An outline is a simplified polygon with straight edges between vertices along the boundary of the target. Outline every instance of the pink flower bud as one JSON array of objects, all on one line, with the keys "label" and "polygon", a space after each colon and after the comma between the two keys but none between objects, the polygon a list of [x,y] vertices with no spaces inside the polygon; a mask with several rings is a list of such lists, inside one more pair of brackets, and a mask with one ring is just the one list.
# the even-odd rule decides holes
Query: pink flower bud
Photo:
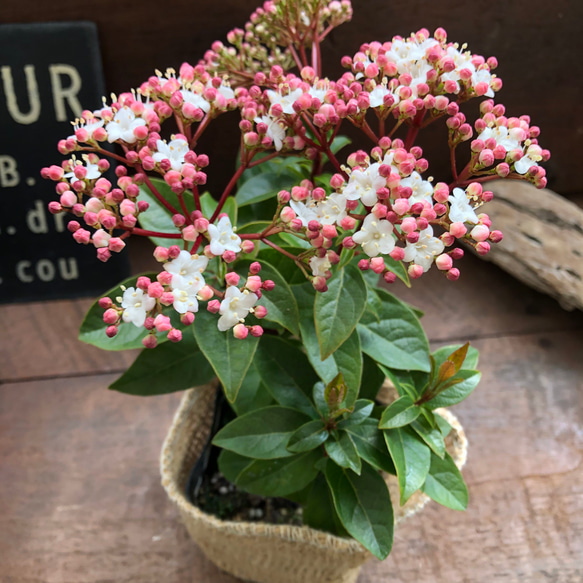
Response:
[{"label": "pink flower bud", "polygon": [[110,308],[113,304],[112,300],[108,297],[103,297],[98,300],[98,304],[102,309],[106,309]]},{"label": "pink flower bud", "polygon": [[110,251],[106,248],[101,248],[97,249],[97,257],[100,261],[105,262],[106,262],[110,259],[111,255]]},{"label": "pink flower bud", "polygon": [[337,189],[341,188],[345,181],[344,177],[340,174],[334,174],[330,180],[330,184],[332,188]]},{"label": "pink flower bud", "polygon": [[266,291],[272,291],[275,287],[275,283],[271,280],[264,280],[262,284],[262,289]]},{"label": "pink flower bud", "polygon": [[322,276],[317,276],[312,279],[312,284],[315,290],[322,293],[326,292],[328,288],[326,282],[326,278]]},{"label": "pink flower bud", "polygon": [[260,325],[255,325],[249,328],[249,330],[252,336],[257,337],[261,337],[263,334],[263,329]]},{"label": "pink flower bud", "polygon": [[118,327],[113,325],[106,327],[106,335],[110,338],[114,337],[118,332]]},{"label": "pink flower bud", "polygon": [[233,262],[236,258],[236,256],[235,252],[228,250],[223,253],[222,258],[225,263],[229,263]]},{"label": "pink flower bud", "polygon": [[254,252],[256,247],[254,242],[250,240],[243,240],[241,244],[241,252],[247,254],[249,254]]},{"label": "pink flower bud", "polygon": [[195,219],[194,224],[195,229],[200,233],[202,232],[206,232],[208,230],[209,222],[206,218],[202,217]]},{"label": "pink flower bud", "polygon": [[173,245],[168,248],[168,255],[169,259],[173,260],[179,256],[181,250],[179,246],[177,245]]},{"label": "pink flower bud", "polygon": [[394,283],[396,279],[396,275],[393,273],[389,271],[386,271],[384,274],[383,278],[386,283],[390,284]]},{"label": "pink flower bud", "polygon": [[464,223],[460,222],[455,222],[450,225],[450,229],[449,230],[450,234],[454,236],[456,238],[460,238],[465,236],[467,232],[467,228],[465,227]]},{"label": "pink flower bud", "polygon": [[476,225],[469,234],[475,241],[482,242],[487,240],[490,234],[489,228],[485,225]]},{"label": "pink flower bud", "polygon": [[406,235],[406,240],[411,243],[417,243],[419,239],[420,234],[416,231],[414,231]]},{"label": "pink flower bud", "polygon": [[156,347],[157,345],[157,340],[156,336],[152,334],[148,334],[142,341],[142,343],[145,348],[152,349]]},{"label": "pink flower bud", "polygon": [[219,311],[220,307],[220,301],[218,300],[212,300],[208,302],[207,306],[207,310],[212,313],[216,313]]},{"label": "pink flower bud", "polygon": [[240,277],[237,273],[233,272],[228,272],[225,277],[225,281],[228,286],[234,286],[238,285],[240,278]]},{"label": "pink flower bud", "polygon": [[477,243],[475,248],[477,253],[480,255],[486,255],[490,250],[490,244],[486,241],[485,241]]},{"label": "pink flower bud", "polygon": [[405,252],[403,248],[399,247],[395,247],[389,254],[394,260],[398,261],[402,261],[404,258]]},{"label": "pink flower bud", "polygon": [[148,285],[147,290],[148,295],[153,298],[159,298],[163,295],[164,291],[162,284],[158,282],[155,282]]},{"label": "pink flower bud", "polygon": [[80,228],[73,233],[73,237],[76,242],[80,244],[88,244],[91,238],[91,234],[88,230]]},{"label": "pink flower bud", "polygon": [[172,280],[173,276],[172,274],[166,271],[161,271],[157,276],[157,281],[162,285],[170,285]]},{"label": "pink flower bud", "polygon": [[248,335],[249,331],[245,325],[240,323],[240,324],[235,325],[233,329],[233,333],[234,337],[240,340],[241,340],[245,339]]},{"label": "pink flower bud", "polygon": [[256,292],[259,288],[260,289],[262,284],[261,279],[258,275],[252,275],[247,278],[247,280],[245,286],[248,289],[252,292]]},{"label": "pink flower bud", "polygon": [[322,228],[322,234],[324,238],[329,239],[334,239],[338,234],[336,227],[333,225],[324,225]]},{"label": "pink flower bud", "polygon": [[144,291],[147,291],[148,287],[150,286],[151,282],[150,278],[144,276],[140,276],[137,280],[136,287]]},{"label": "pink flower bud", "polygon": [[287,206],[282,209],[282,210],[280,214],[280,218],[286,223],[290,223],[292,221],[296,218],[296,214],[292,208],[288,206]]},{"label": "pink flower bud", "polygon": [[164,247],[159,246],[157,247],[156,247],[153,253],[154,257],[158,262],[162,262],[168,260],[169,256],[169,254],[168,249]]},{"label": "pink flower bud", "polygon": [[258,262],[252,262],[249,268],[250,273],[254,274],[254,275],[258,274],[261,270],[261,264]]},{"label": "pink flower bud", "polygon": [[417,226],[416,219],[412,217],[408,217],[404,218],[401,225],[401,229],[405,234],[409,234],[416,230]]},{"label": "pink flower bud", "polygon": [[111,308],[105,311],[103,315],[103,320],[106,324],[110,324],[110,325],[114,324],[118,321],[119,317],[118,313],[115,309]]},{"label": "pink flower bud", "polygon": [[170,330],[172,327],[169,317],[161,314],[160,314],[155,317],[154,322],[155,329],[159,332],[164,332]]},{"label": "pink flower bud", "polygon": [[370,267],[370,261],[366,259],[361,259],[358,263],[358,268],[363,271],[365,271],[369,269]]},{"label": "pink flower bud", "polygon": [[341,220],[340,225],[344,230],[353,230],[356,224],[356,220],[352,217],[346,216]]},{"label": "pink flower bud", "polygon": [[169,306],[174,303],[174,297],[173,293],[169,292],[164,292],[160,298],[160,303],[164,305]]},{"label": "pink flower bud", "polygon": [[356,243],[354,241],[352,237],[345,237],[342,242],[342,246],[347,249],[351,249],[355,247],[356,247]]},{"label": "pink flower bud", "polygon": [[441,254],[436,258],[435,263],[438,269],[443,271],[447,271],[451,269],[453,264],[453,261],[450,255],[446,254]]},{"label": "pink flower bud", "polygon": [[126,247],[125,241],[118,237],[113,237],[108,240],[110,241],[109,242],[108,247],[110,251],[118,253]]},{"label": "pink flower bud", "polygon": [[378,274],[382,273],[383,272],[385,268],[384,259],[381,257],[375,257],[370,260],[370,267],[372,271]]},{"label": "pink flower bud", "polygon": [[451,281],[455,281],[459,279],[460,275],[460,271],[456,268],[451,268],[446,274],[447,279]]},{"label": "pink flower bud", "polygon": [[213,297],[214,293],[212,289],[207,285],[206,285],[198,292],[197,296],[200,300],[204,301],[208,301],[209,300]]},{"label": "pink flower bud", "polygon": [[176,343],[181,341],[182,339],[182,332],[179,330],[174,328],[169,331],[167,337],[170,342]]},{"label": "pink flower bud", "polygon": [[411,264],[408,269],[408,273],[411,279],[416,279],[420,278],[423,274],[424,273],[423,268],[422,266],[415,264]]},{"label": "pink flower bud", "polygon": [[503,238],[503,234],[500,230],[495,230],[490,233],[489,239],[494,243],[499,243]]},{"label": "pink flower bud", "polygon": [[180,320],[183,325],[188,326],[192,325],[195,319],[195,314],[192,312],[186,312],[180,316]]},{"label": "pink flower bud", "polygon": [[260,319],[264,318],[267,314],[267,309],[265,306],[259,305],[254,308],[254,315],[259,319]]},{"label": "pink flower bud", "polygon": [[398,215],[402,215],[409,211],[410,205],[408,199],[404,198],[397,198],[392,205],[393,211]]}]

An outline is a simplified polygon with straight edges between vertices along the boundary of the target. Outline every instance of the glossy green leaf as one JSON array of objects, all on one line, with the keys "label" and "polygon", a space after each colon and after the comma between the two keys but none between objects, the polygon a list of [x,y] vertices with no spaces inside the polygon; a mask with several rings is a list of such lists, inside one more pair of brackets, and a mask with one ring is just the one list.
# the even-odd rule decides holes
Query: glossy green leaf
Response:
[{"label": "glossy green leaf", "polygon": [[421,408],[417,406],[410,396],[406,395],[396,400],[385,409],[381,418],[379,428],[382,429],[391,429],[406,426],[416,419],[421,413]]},{"label": "glossy green leaf", "polygon": [[363,357],[363,367],[362,380],[359,395],[363,398],[371,400],[375,400],[381,387],[385,380],[386,376],[374,360],[373,361],[366,353]]},{"label": "glossy green leaf", "polygon": [[313,420],[303,425],[292,434],[289,440],[287,447],[289,451],[296,453],[307,451],[314,449],[326,441],[329,435],[322,420]]},{"label": "glossy green leaf", "polygon": [[164,343],[153,349],[144,349],[126,372],[110,385],[110,389],[129,394],[146,396],[164,394],[179,391],[206,384],[215,378],[215,373],[205,357],[199,349],[194,339],[192,327],[188,327],[184,332],[182,341],[178,343]]},{"label": "glossy green leaf", "polygon": [[445,457],[442,459],[432,453],[430,469],[424,485],[422,491],[438,503],[455,510],[466,510],[468,502],[468,491],[462,476],[450,455],[446,453]]},{"label": "glossy green leaf", "polygon": [[326,452],[332,461],[341,467],[350,469],[360,475],[362,464],[357,449],[349,433],[341,430],[339,440],[331,439],[325,442],[325,446]]},{"label": "glossy green leaf", "polygon": [[[465,358],[461,366],[461,370],[474,370],[478,366],[479,352],[476,348],[470,345],[468,348]],[[463,347],[460,343],[455,345],[449,345],[441,347],[432,353],[438,367],[446,360],[449,355]]]},{"label": "glossy green leaf", "polygon": [[[207,192],[200,196],[201,210],[204,216],[210,220],[218,205],[218,201],[213,198],[211,194]],[[237,225],[237,213],[238,206],[235,197],[231,196],[227,198],[221,211],[227,213],[230,219],[232,225]]]},{"label": "glossy green leaf", "polygon": [[347,414],[347,417],[338,423],[338,428],[341,429],[347,428],[362,423],[369,418],[375,405],[373,401],[363,399],[359,399],[355,402],[353,411]]},{"label": "glossy green leaf", "polygon": [[194,334],[199,347],[211,365],[222,384],[226,395],[229,401],[234,402],[255,354],[259,339],[249,335],[245,340],[239,340],[235,338],[231,330],[224,332],[219,331],[217,327],[218,316],[202,308],[197,314],[194,325]]},{"label": "glossy green leaf", "polygon": [[228,481],[235,483],[240,473],[255,460],[251,458],[242,456],[232,451],[226,449],[222,449],[218,457],[218,466],[219,470]]},{"label": "glossy green leaf", "polygon": [[317,530],[324,531],[339,536],[349,536],[343,526],[336,512],[331,494],[324,475],[319,473],[313,484],[303,511],[303,524]]},{"label": "glossy green leaf", "polygon": [[314,416],[315,412],[310,397],[311,389],[318,380],[317,376],[310,365],[306,355],[289,342],[275,336],[263,335],[255,359],[255,364],[263,382],[278,403],[284,406],[292,407]]},{"label": "glossy green leaf", "polygon": [[346,431],[350,434],[353,441],[361,458],[377,469],[395,475],[396,470],[386,444],[383,433],[378,427],[378,422],[374,419],[368,419],[358,425],[348,427]]},{"label": "glossy green leaf", "polygon": [[362,315],[366,305],[366,286],[360,271],[356,268],[350,265],[337,272],[328,282],[328,292],[317,294],[314,306],[314,315],[315,325],[320,347],[321,358],[325,359],[333,353],[340,345],[344,343],[354,330]]},{"label": "glossy green leaf", "polygon": [[428,408],[435,409],[441,407],[448,407],[458,403],[465,399],[477,386],[481,378],[481,373],[477,371],[467,370],[462,369],[453,379],[462,381],[445,390],[425,404]]},{"label": "glossy green leaf", "polygon": [[311,284],[307,283],[300,286],[294,286],[293,290],[298,303],[300,317],[299,321],[302,340],[309,360],[319,377],[326,383],[330,382],[338,373],[342,373],[349,390],[347,395],[346,404],[348,408],[352,407],[357,397],[363,369],[363,363],[359,337],[355,330],[344,343],[332,354],[323,361],[321,358],[318,339],[313,318],[314,305],[316,293]]},{"label": "glossy green leaf", "polygon": [[362,349],[367,354],[375,361],[388,367],[400,370],[415,370],[429,372],[430,368],[428,340],[415,314],[402,302],[384,290],[378,289],[376,293],[383,304],[378,313],[380,321],[375,320],[365,313],[358,327]]},{"label": "glossy green leaf", "polygon": [[411,423],[412,428],[423,440],[431,449],[433,452],[441,458],[443,458],[445,454],[445,445],[444,438],[434,418],[432,424],[429,422],[426,416],[434,417],[430,411],[425,410],[424,415],[420,415],[416,420]]},{"label": "glossy green leaf", "polygon": [[[297,265],[295,261],[284,255],[275,249],[270,248],[261,250],[258,254],[258,262],[266,261],[280,272],[289,285],[299,285],[306,283],[306,277]],[[304,248],[297,247],[286,247],[286,250],[296,256],[306,251]]]},{"label": "glossy green leaf", "polygon": [[288,174],[279,175],[268,171],[257,174],[243,183],[238,189],[236,194],[236,198],[239,208],[250,204],[257,203],[276,196],[279,191],[284,189],[288,191],[293,185],[296,179]]},{"label": "glossy green leaf", "polygon": [[254,362],[252,362],[243,381],[236,398],[234,402],[230,404],[232,408],[238,415],[242,415],[250,411],[261,408],[274,404],[274,400],[271,394],[263,384]]},{"label": "glossy green leaf", "polygon": [[404,282],[406,286],[410,288],[411,286],[410,280],[407,269],[402,261],[398,261],[392,258],[388,255],[384,255],[383,257],[386,268]]},{"label": "glossy green leaf", "polygon": [[323,456],[319,448],[311,451],[290,456],[282,459],[262,460],[256,460],[241,471],[237,478],[237,485],[242,489],[252,494],[267,497],[278,496],[276,497],[286,496],[307,487],[316,477],[319,471],[314,466]]},{"label": "glossy green leaf", "polygon": [[255,410],[236,418],[223,427],[213,438],[213,444],[219,447],[233,451],[243,456],[259,459],[275,459],[292,455],[287,449],[288,441],[293,433],[300,427],[309,421],[309,417],[294,409],[277,406],[272,406]]},{"label": "glossy green leaf", "polygon": [[[299,317],[298,308],[295,297],[290,287],[280,272],[266,261],[261,260],[261,278],[264,280],[272,280],[275,284],[274,289],[268,292],[263,292],[262,296],[258,303],[267,309],[267,315],[264,320],[278,323],[294,334],[299,335],[299,328],[298,323]],[[246,277],[251,261],[241,261],[237,263],[237,271]]]},{"label": "glossy green leaf", "polygon": [[383,431],[387,446],[393,460],[396,469],[400,490],[400,502],[402,506],[410,497],[416,491],[424,484],[430,465],[430,450],[410,428],[387,429]]},{"label": "glossy green leaf", "polygon": [[326,402],[325,393],[326,385],[322,382],[316,382],[313,387],[313,399],[316,409],[321,416],[326,419],[328,418],[330,411],[329,413],[328,403]]},{"label": "glossy green leaf", "polygon": [[392,548],[394,517],[389,492],[386,484],[378,472],[365,463],[360,476],[329,462],[326,467],[326,477],[337,513],[343,525],[350,535],[381,560],[388,556]]}]

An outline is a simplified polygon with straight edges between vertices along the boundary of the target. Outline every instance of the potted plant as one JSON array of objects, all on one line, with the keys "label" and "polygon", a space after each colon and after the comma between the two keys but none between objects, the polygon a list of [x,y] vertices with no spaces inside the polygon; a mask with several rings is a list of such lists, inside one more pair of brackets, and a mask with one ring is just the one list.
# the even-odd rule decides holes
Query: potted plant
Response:
[{"label": "potted plant", "polygon": [[[525,179],[543,188],[547,179],[538,162],[549,159],[528,116],[511,117],[492,99],[503,83],[492,72],[497,64],[448,41],[444,29],[364,44],[356,55],[341,59],[346,71],[339,80],[328,79],[322,69],[320,44],[335,27],[349,20],[353,11],[348,0],[278,0],[265,3],[242,29],[230,32],[227,45],[217,41],[196,67],[185,63],[176,71],[158,72],[134,91],[117,96],[75,122],[74,134],[58,143],[66,162],[43,169],[43,176],[55,181],[58,200],[49,204],[51,212],[73,214],[68,226],[78,244],[93,245],[102,261],[123,250],[131,235],[152,239],[160,270],[124,281],[92,306],[81,327],[80,339],[110,351],[145,347],[132,366],[110,387],[129,394],[150,395],[188,389],[161,454],[163,484],[179,508],[192,535],[218,565],[243,578],[261,582],[354,581],[363,562],[372,554],[382,560],[391,552],[394,524],[419,508],[430,498],[455,510],[465,509],[469,497],[459,469],[465,461],[466,440],[454,415],[442,409],[466,398],[479,382],[477,351],[468,345],[444,347],[431,352],[417,312],[386,289],[398,279],[408,286],[432,267],[454,282],[461,275],[455,264],[469,247],[482,256],[503,237],[480,208],[493,197],[484,184],[496,178]],[[204,190],[212,161],[198,148],[199,141],[222,115],[240,126],[241,146],[221,194]],[[416,141],[420,130],[435,122],[447,125],[452,177],[448,182],[427,177],[429,165]],[[356,126],[371,143],[368,150],[349,148],[350,141],[341,134],[342,125]],[[482,98],[472,127],[459,105]],[[208,510],[224,493],[230,501],[213,516]],[[217,388],[229,405],[216,400]]]}]

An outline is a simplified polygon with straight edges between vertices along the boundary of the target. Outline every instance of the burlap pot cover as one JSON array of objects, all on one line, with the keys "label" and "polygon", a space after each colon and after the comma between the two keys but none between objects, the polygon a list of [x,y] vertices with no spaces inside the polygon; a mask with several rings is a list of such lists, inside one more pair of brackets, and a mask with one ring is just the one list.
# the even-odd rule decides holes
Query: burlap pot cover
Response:
[{"label": "burlap pot cover", "polygon": [[[360,568],[372,555],[355,540],[338,537],[303,526],[275,525],[251,522],[224,521],[203,512],[189,501],[186,494],[186,487],[190,471],[201,453],[207,441],[212,421],[217,385],[212,383],[189,390],[185,393],[163,446],[160,459],[162,484],[171,500],[177,505],[188,532],[210,560],[223,570],[244,580],[259,583],[354,583],[358,576]],[[452,425],[453,430],[446,440],[447,449],[460,469],[464,465],[467,453],[467,442],[463,429],[454,415],[443,409],[437,411]],[[394,503],[395,523],[398,524],[421,509],[430,498],[417,491],[403,507]],[[399,501],[397,479],[393,476],[386,476],[392,501]],[[385,387],[385,399],[391,401],[390,389]]]}]

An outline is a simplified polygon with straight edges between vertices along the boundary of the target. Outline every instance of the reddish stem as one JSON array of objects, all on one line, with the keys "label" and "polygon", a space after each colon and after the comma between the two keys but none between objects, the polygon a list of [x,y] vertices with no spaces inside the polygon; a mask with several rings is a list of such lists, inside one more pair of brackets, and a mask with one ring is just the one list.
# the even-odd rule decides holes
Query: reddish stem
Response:
[{"label": "reddish stem", "polygon": [[212,119],[211,115],[208,113],[198,127],[194,135],[190,141],[189,146],[191,149],[195,147],[200,137],[207,127]]},{"label": "reddish stem", "polygon": [[167,210],[173,214],[180,214],[178,210],[173,207],[159,192],[154,186],[149,178],[141,166],[138,166],[142,174],[143,172],[145,182],[152,193],[156,198]]},{"label": "reddish stem", "polygon": [[116,226],[119,228],[121,228],[129,232],[129,234],[134,235],[151,237],[155,237],[173,239],[180,239],[182,238],[181,234],[177,233],[167,233],[147,230],[139,228],[130,228],[118,225]]},{"label": "reddish stem", "polygon": [[298,261],[298,258],[292,254],[265,238],[264,237],[261,241],[296,262]]},{"label": "reddish stem", "polygon": [[246,169],[247,164],[241,164],[230,180],[222,194],[219,200],[218,205],[209,221],[212,223],[214,222],[220,213],[228,197],[235,186],[238,180]]},{"label": "reddish stem", "polygon": [[458,179],[457,166],[455,155],[455,148],[454,146],[450,146],[450,159],[451,169],[454,181],[455,183]]}]

